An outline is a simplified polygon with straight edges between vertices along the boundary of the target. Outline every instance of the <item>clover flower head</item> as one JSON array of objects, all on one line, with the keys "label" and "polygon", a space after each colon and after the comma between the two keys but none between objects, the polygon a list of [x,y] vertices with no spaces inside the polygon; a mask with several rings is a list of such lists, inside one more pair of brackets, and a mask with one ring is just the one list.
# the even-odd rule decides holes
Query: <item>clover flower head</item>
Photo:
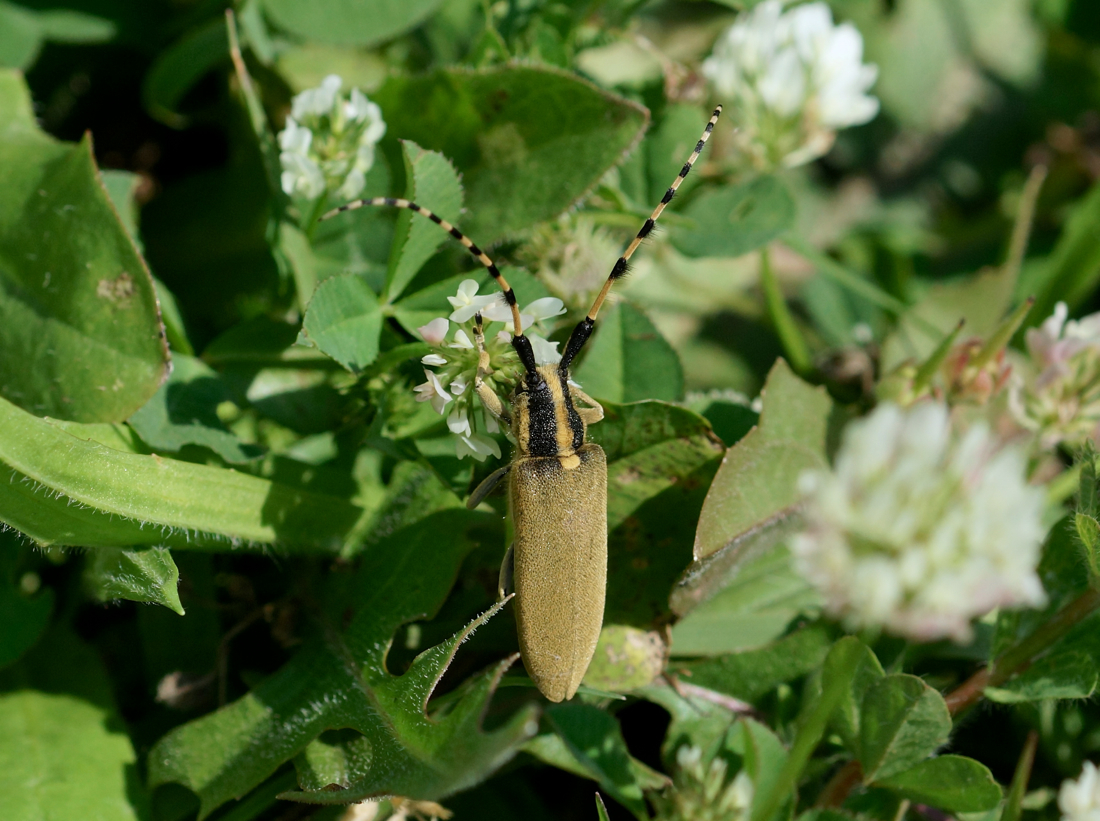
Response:
[{"label": "clover flower head", "polygon": [[1010,408],[1019,423],[1038,434],[1040,446],[1049,449],[1061,443],[1079,445],[1089,438],[1100,443],[1100,312],[1077,320],[1068,320],[1068,307],[1060,301],[1052,314],[1039,328],[1027,330],[1026,341],[1033,373],[1030,377],[1017,376],[1010,395]]},{"label": "clover flower head", "polygon": [[727,777],[728,762],[718,755],[705,762],[702,749],[696,745],[685,744],[676,751],[676,770],[672,785],[654,800],[658,821],[681,821],[685,819],[703,819],[717,821],[744,821],[749,817],[754,795],[753,782],[744,768],[731,779]]},{"label": "clover flower head", "polygon": [[365,185],[365,173],[373,166],[375,146],[385,133],[386,127],[380,108],[355,88],[346,94],[341,91],[342,81],[338,75],[328,75],[318,88],[306,90],[294,97],[286,125],[279,137],[282,189],[289,195],[315,199],[328,192],[341,199],[352,199],[360,193]]},{"label": "clover flower head", "polygon": [[1068,779],[1063,782],[1058,792],[1058,804],[1063,821],[1097,821],[1100,817],[1100,770],[1093,762],[1085,761],[1078,779]]},{"label": "clover flower head", "polygon": [[711,55],[702,63],[702,71],[718,92],[729,100],[739,126],[738,141],[757,165],[765,168],[801,165],[827,153],[839,129],[870,121],[878,113],[879,101],[867,93],[877,78],[877,66],[862,64],[863,42],[859,31],[849,23],[834,25],[829,7],[823,2],[809,3],[784,11],[782,0],[766,0],[745,13],[718,40]]},{"label": "clover flower head", "polygon": [[998,606],[1040,606],[1046,598],[1036,571],[1044,530],[1041,523],[1043,493],[1026,483],[1024,454],[1012,447],[1001,447],[987,428],[978,424],[961,433],[953,428],[946,405],[924,401],[906,410],[887,402],[847,428],[833,470],[805,472],[799,481],[806,500],[806,529],[791,542],[797,569],[823,593],[827,608],[854,629],[881,627],[921,642],[947,637],[963,643],[971,638],[970,620]]},{"label": "clover flower head", "polygon": [[621,251],[620,242],[609,229],[582,215],[571,214],[540,227],[520,251],[522,259],[555,296],[561,298],[568,307],[574,309],[586,309],[604,284],[609,273],[608,260],[617,258]]},{"label": "clover flower head", "polygon": [[[497,441],[487,435],[499,432],[497,421],[475,400],[476,392],[470,389],[476,380],[479,364],[479,354],[475,341],[475,314],[482,313],[485,350],[489,357],[489,373],[484,377],[486,386],[502,396],[513,390],[521,371],[519,359],[511,345],[511,311],[496,294],[478,295],[479,285],[474,279],[468,279],[461,282],[455,295],[446,297],[454,311],[447,317],[439,317],[417,329],[432,350],[420,360],[425,367],[426,381],[414,388],[418,401],[430,401],[435,412],[447,416],[447,426],[454,439],[457,456],[461,459],[468,456],[482,462],[491,455],[499,458],[501,452]],[[564,313],[562,301],[552,298],[534,300],[522,310],[521,319],[533,326]],[[537,364],[554,364],[561,360],[557,345],[534,333],[527,333]]]}]

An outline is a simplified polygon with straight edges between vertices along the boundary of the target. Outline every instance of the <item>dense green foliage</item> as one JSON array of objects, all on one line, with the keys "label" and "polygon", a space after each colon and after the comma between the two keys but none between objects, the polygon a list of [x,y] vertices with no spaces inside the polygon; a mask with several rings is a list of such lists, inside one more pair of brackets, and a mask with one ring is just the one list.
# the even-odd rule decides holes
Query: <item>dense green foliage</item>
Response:
[{"label": "dense green foliage", "polygon": [[[273,821],[432,817],[440,803],[458,818],[784,821],[1057,819],[1056,789],[1100,749],[1100,558],[1097,455],[1068,437],[1027,450],[1030,484],[1043,487],[1042,606],[994,609],[959,640],[926,641],[850,625],[790,560],[791,538],[807,528],[805,475],[834,465],[846,425],[887,398],[904,405],[929,395],[996,427],[1009,416],[1006,362],[1026,374],[1025,335],[1065,303],[1074,317],[1100,310],[1100,8],[1091,0],[829,0],[834,16],[859,28],[882,110],[801,163],[752,164],[740,145],[746,113],[718,95],[699,70],[717,37],[757,3],[711,0],[270,0],[154,2],[0,0],[0,741],[0,820]],[[424,331],[466,279],[492,294],[492,278],[436,225],[406,210],[364,208],[317,219],[348,199],[328,177],[315,197],[288,184],[286,131],[293,99],[335,73],[377,105],[386,130],[360,155],[362,196],[409,197],[458,225],[497,260],[523,305],[557,296],[566,310],[538,325],[559,346],[693,148],[715,103],[727,103],[725,118],[606,309],[573,375],[606,411],[588,435],[608,453],[608,599],[598,653],[575,700],[550,706],[523,672],[511,608],[497,599],[498,569],[511,536],[501,492],[469,511],[463,500],[511,451],[503,432],[494,434],[501,458],[461,459],[448,420],[413,394],[434,348]]]}]

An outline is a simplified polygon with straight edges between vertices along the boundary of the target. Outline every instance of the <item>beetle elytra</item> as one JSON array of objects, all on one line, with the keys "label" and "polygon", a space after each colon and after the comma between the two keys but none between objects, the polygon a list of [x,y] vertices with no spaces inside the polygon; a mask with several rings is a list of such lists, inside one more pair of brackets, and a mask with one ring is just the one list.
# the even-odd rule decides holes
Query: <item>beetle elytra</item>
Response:
[{"label": "beetle elytra", "polygon": [[389,206],[410,209],[440,225],[474,255],[499,285],[512,315],[515,333],[510,339],[524,372],[507,404],[484,381],[491,373],[479,314],[474,336],[479,360],[474,386],[481,405],[511,431],[516,447],[510,464],[494,472],[472,493],[467,506],[475,508],[498,483],[507,478],[508,502],[515,538],[502,569],[501,593],[512,579],[521,656],[534,683],[547,699],[558,703],[574,696],[594,655],[603,622],[607,568],[607,461],[601,446],[586,441],[587,426],[604,418],[601,406],[570,381],[570,366],[593,332],[597,315],[615,281],[625,275],[632,255],[647,236],[699,156],[723,109],[718,105],[679,174],[612,269],[584,319],[572,330],[559,364],[537,365],[530,340],[525,335],[515,294],[492,260],[455,226],[412,201],[394,198],[360,199],[327,213],[323,219],[347,210],[367,206]]}]

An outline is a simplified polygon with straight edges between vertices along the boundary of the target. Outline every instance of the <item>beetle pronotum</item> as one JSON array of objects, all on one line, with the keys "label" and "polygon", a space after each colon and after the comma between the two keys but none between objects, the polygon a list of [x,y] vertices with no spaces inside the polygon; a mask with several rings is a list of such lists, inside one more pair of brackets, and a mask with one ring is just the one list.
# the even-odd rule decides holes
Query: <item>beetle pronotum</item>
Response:
[{"label": "beetle pronotum", "polygon": [[511,340],[524,371],[507,406],[482,380],[491,373],[478,314],[475,341],[480,360],[474,388],[483,407],[511,431],[517,447],[510,464],[491,474],[472,494],[467,505],[475,508],[502,479],[508,478],[508,501],[515,537],[502,568],[502,593],[510,576],[514,580],[516,617],[522,659],[537,688],[551,701],[558,702],[573,697],[594,655],[603,620],[607,565],[607,460],[601,446],[586,441],[587,426],[603,419],[603,408],[569,380],[569,367],[593,332],[597,315],[615,281],[626,274],[630,258],[650,232],[699,156],[723,109],[716,107],[692,153],[661,200],[615,265],[584,319],[573,329],[558,365],[537,365],[529,338],[525,337],[515,294],[490,257],[451,223],[409,200],[393,198],[358,199],[324,215],[323,220],[344,211],[367,206],[388,206],[410,209],[440,225],[474,255],[498,283],[511,310],[515,332]]}]

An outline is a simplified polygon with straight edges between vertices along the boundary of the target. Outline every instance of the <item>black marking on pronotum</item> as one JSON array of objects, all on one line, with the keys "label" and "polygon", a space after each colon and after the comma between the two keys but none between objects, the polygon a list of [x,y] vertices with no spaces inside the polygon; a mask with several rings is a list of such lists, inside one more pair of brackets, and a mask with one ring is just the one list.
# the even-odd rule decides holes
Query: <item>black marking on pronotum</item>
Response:
[{"label": "black marking on pronotum", "polygon": [[557,418],[553,393],[550,387],[537,371],[529,371],[524,377],[528,391],[527,407],[528,413],[528,453],[532,456],[544,456],[549,457],[558,455]]}]

